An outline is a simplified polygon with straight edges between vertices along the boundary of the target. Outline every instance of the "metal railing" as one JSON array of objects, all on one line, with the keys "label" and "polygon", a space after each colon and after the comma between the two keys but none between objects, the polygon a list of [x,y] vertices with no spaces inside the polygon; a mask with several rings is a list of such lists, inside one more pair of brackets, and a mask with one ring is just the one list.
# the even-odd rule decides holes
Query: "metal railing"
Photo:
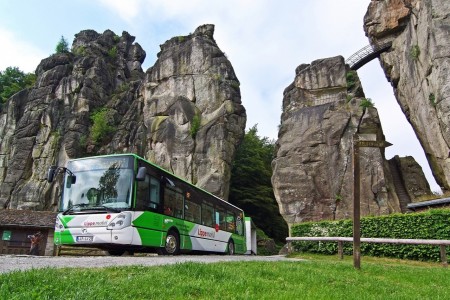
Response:
[{"label": "metal railing", "polygon": [[356,70],[380,55],[382,53],[388,50],[392,45],[392,41],[385,42],[381,42],[377,44],[367,46],[361,49],[352,55],[346,60],[346,64],[348,64],[352,70]]},{"label": "metal railing", "polygon": [[[379,238],[361,238],[360,241],[367,243],[378,243],[399,244],[422,245],[433,245],[440,246],[440,259],[444,267],[448,266],[446,251],[446,246],[450,246],[450,240],[419,239],[401,239]],[[338,242],[338,254],[341,260],[343,258],[343,242],[353,242],[353,237],[289,237],[285,239],[287,240],[289,252],[292,252],[292,242],[299,241],[307,241]]]}]

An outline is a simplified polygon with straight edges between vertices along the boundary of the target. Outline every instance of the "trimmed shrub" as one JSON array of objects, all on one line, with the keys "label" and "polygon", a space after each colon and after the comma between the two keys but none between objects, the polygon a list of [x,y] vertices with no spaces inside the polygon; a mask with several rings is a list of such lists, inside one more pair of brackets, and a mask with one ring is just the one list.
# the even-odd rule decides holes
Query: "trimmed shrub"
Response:
[{"label": "trimmed shrub", "polygon": [[[361,218],[361,237],[368,238],[418,239],[450,239],[450,209],[436,209],[420,213],[402,214],[397,214],[375,217],[367,217]],[[439,261],[440,257],[440,250],[438,246],[432,245],[415,245],[383,244],[367,243],[361,242],[361,255],[392,257],[403,259],[408,259],[434,261]],[[292,236],[301,236],[324,237],[328,236],[345,237],[352,237],[352,220],[341,220],[337,221],[308,222],[292,226]],[[299,251],[311,252],[325,254],[337,254],[337,242],[293,242],[294,248]],[[348,255],[352,254],[352,243],[344,243],[344,253]]]}]

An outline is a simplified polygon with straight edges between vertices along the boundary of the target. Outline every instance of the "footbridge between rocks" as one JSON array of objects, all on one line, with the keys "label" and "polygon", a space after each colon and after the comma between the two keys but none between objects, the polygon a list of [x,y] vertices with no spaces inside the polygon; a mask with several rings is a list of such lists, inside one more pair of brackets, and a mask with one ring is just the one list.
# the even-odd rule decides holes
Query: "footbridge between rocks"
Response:
[{"label": "footbridge between rocks", "polygon": [[348,64],[351,69],[356,71],[358,69],[374,59],[379,57],[381,53],[385,52],[390,49],[392,45],[392,41],[386,41],[366,46],[355,53],[346,60],[346,64]]}]

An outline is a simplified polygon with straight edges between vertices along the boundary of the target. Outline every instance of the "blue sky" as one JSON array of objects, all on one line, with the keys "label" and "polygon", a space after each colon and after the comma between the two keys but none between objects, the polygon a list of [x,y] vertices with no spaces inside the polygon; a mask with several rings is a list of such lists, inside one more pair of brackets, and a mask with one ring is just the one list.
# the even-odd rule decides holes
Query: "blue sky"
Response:
[{"label": "blue sky", "polygon": [[[71,43],[76,33],[86,29],[93,29],[100,32],[110,29],[119,35],[124,31],[130,32],[147,53],[144,70],[153,65],[160,45],[172,37],[191,33],[201,24],[215,24],[215,40],[231,62],[241,83],[242,100],[248,114],[247,129],[258,123],[259,135],[276,139],[280,117],[284,89],[293,81],[296,67],[304,63],[310,63],[316,59],[341,55],[346,58],[369,43],[363,31],[363,18],[371,0],[225,0],[79,0],[39,0],[0,0],[0,71],[9,66],[16,66],[27,72],[33,72],[41,60],[52,54],[59,39],[63,36]],[[392,88],[386,80],[378,61],[374,60],[358,71],[366,96],[372,99],[379,112],[386,139],[395,145],[386,149],[386,157],[412,155],[421,164],[433,190],[439,190],[432,176],[422,149],[394,97]]]}]

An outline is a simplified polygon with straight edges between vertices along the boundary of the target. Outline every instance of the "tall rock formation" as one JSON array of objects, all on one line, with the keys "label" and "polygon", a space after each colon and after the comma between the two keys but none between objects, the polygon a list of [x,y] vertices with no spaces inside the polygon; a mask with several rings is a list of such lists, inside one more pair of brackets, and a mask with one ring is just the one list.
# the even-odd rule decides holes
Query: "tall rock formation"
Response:
[{"label": "tall rock formation", "polygon": [[392,41],[392,47],[389,51],[381,55],[380,60],[387,78],[393,86],[396,98],[408,120],[411,124],[425,152],[435,178],[438,184],[446,190],[450,190],[450,0],[372,0],[364,19],[364,28],[372,44],[383,41]]},{"label": "tall rock formation", "polygon": [[50,210],[55,207],[59,190],[58,182],[50,186],[45,180],[47,167],[54,164],[63,165],[70,158],[101,154],[132,152],[142,156],[183,178],[223,198],[227,198],[231,163],[236,148],[244,134],[246,114],[240,100],[239,82],[229,61],[213,39],[214,25],[203,25],[192,34],[173,38],[162,45],[156,64],[145,73],[140,68],[146,53],[126,31],[120,37],[108,30],[101,34],[91,30],[83,31],[76,35],[70,53],[56,54],[42,61],[37,69],[37,79],[35,87],[21,92],[10,98],[0,113],[0,208]]},{"label": "tall rock formation", "polygon": [[[294,82],[284,90],[283,108],[275,158],[272,163],[273,169],[272,182],[281,213],[289,225],[299,222],[351,218],[353,195],[352,143],[355,134],[362,139],[377,140],[383,141],[384,137],[377,111],[364,96],[357,74],[345,65],[343,57],[339,56],[315,61],[310,64],[297,67]],[[400,211],[400,205],[390,178],[389,167],[384,158],[384,151],[379,148],[360,148],[361,186],[361,215],[377,215]]]}]

